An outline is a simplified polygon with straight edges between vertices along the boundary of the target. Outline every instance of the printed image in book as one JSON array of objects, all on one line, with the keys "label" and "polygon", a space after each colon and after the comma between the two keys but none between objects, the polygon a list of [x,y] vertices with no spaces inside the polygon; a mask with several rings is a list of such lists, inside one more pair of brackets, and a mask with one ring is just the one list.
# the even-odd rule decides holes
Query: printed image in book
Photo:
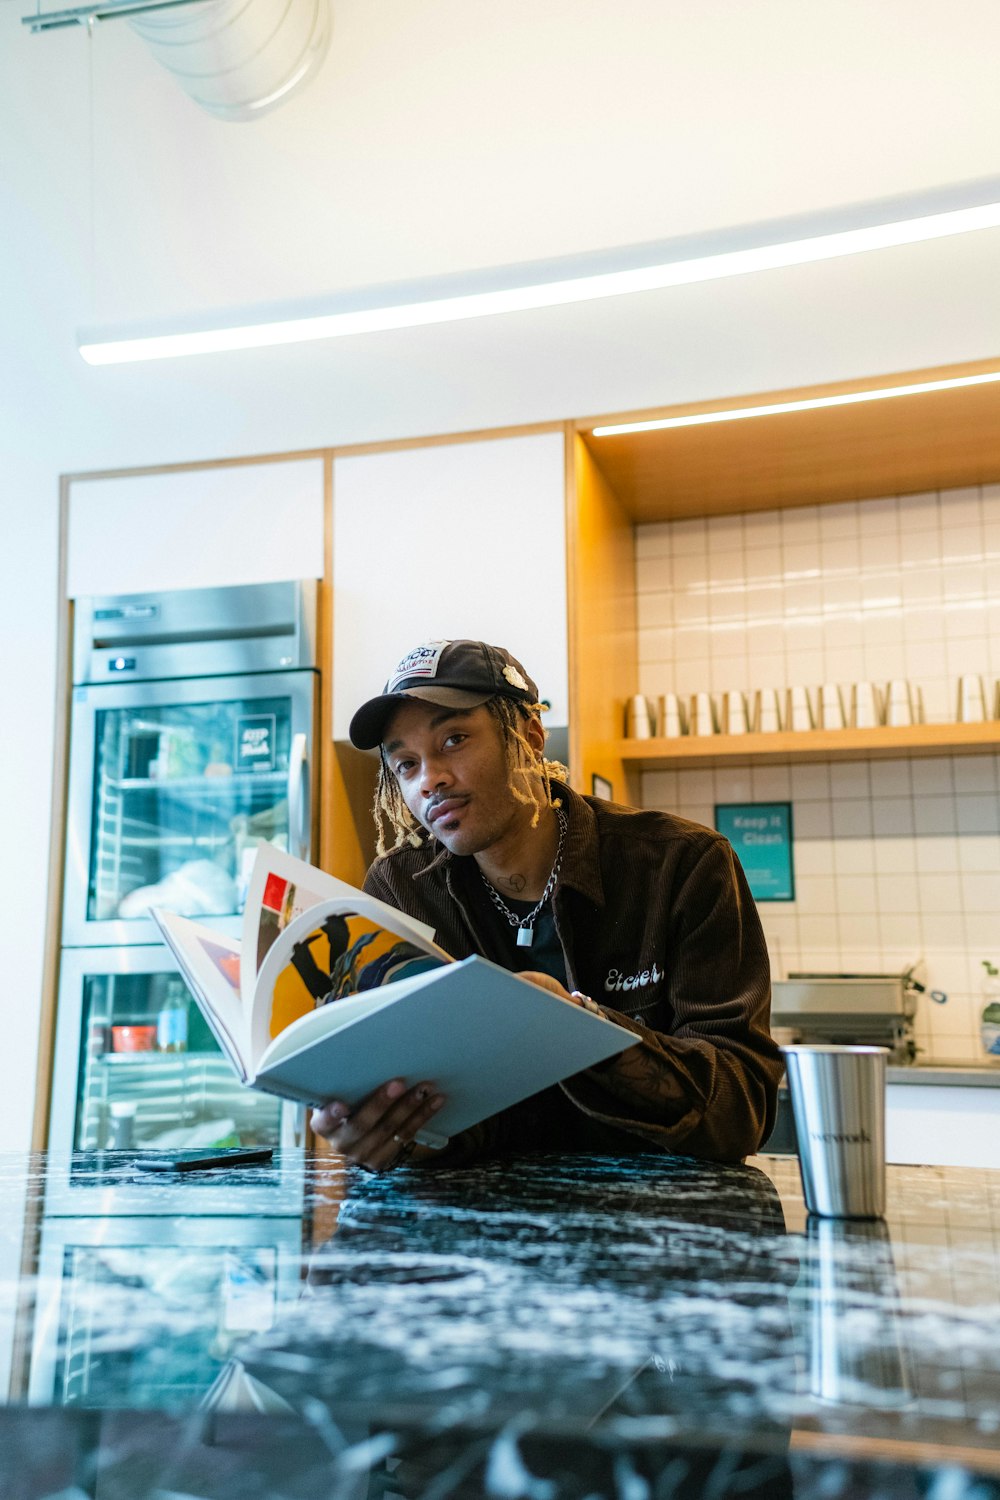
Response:
[{"label": "printed image in book", "polygon": [[205,954],[229,985],[238,997],[241,992],[241,972],[240,955],[203,935],[199,935],[199,942]]},{"label": "printed image in book", "polygon": [[260,916],[257,929],[257,947],[256,966],[258,973],[269,950],[279,935],[295,918],[316,905],[321,898],[314,890],[304,888],[301,883],[275,870],[268,874],[260,900]]},{"label": "printed image in book", "polygon": [[318,1006],[327,1005],[438,968],[444,961],[368,918],[353,912],[331,912],[310,932],[292,945],[289,962],[280,972],[274,982],[270,1029],[271,1038],[276,1037],[293,1021]]}]

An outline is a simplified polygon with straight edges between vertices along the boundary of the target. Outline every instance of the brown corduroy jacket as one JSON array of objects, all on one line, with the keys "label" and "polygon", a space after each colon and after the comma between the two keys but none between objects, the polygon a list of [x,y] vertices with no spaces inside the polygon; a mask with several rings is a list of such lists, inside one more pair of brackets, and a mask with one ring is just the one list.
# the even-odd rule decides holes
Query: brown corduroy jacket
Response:
[{"label": "brown corduroy jacket", "polygon": [[[443,1155],[449,1161],[522,1150],[663,1150],[696,1157],[733,1162],[756,1150],[772,1129],[782,1059],[769,1031],[770,981],[766,946],[757,910],[738,860],[727,840],[713,831],[666,813],[634,810],[579,795],[560,785],[555,789],[568,815],[566,842],[553,913],[570,987],[587,993],[637,1036],[637,1045],[612,1061],[573,1077],[457,1138]],[[436,940],[457,959],[477,953],[509,968],[497,929],[483,922],[469,882],[479,880],[475,859],[454,857],[431,839],[420,846],[396,849],[373,863],[365,882],[366,891],[436,928]]]}]

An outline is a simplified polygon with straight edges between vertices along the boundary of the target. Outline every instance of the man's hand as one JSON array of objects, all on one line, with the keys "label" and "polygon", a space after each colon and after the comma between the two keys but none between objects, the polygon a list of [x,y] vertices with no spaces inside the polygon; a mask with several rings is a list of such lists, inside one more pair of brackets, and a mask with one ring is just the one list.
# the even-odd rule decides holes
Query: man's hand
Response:
[{"label": "man's hand", "polygon": [[434,1084],[426,1081],[408,1090],[404,1081],[398,1078],[389,1081],[371,1094],[352,1112],[342,1101],[331,1101],[312,1113],[310,1124],[314,1132],[327,1140],[335,1151],[350,1161],[374,1171],[384,1171],[407,1160],[435,1154],[432,1149],[417,1146],[414,1139],[418,1131],[432,1118],[445,1102],[444,1096],[437,1092]]},{"label": "man's hand", "polygon": [[525,979],[569,1002],[596,1014],[604,1015],[599,1005],[589,997],[578,991],[568,992],[560,982],[546,973],[535,971],[518,971],[518,977]]},{"label": "man's hand", "polygon": [[578,1003],[575,997],[571,995],[561,983],[549,974],[538,971],[517,971],[517,977],[527,980],[571,1003]]}]

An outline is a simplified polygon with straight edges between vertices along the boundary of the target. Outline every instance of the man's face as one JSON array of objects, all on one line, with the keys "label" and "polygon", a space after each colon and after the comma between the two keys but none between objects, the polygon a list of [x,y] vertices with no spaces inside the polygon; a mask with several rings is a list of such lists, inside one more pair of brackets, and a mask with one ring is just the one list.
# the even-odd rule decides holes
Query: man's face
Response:
[{"label": "man's face", "polygon": [[[476,854],[530,823],[533,809],[519,802],[512,793],[500,726],[485,705],[469,710],[447,709],[416,698],[398,708],[387,725],[382,749],[409,812],[455,855]],[[534,719],[525,726],[526,737],[541,750],[543,732],[540,723]]]}]

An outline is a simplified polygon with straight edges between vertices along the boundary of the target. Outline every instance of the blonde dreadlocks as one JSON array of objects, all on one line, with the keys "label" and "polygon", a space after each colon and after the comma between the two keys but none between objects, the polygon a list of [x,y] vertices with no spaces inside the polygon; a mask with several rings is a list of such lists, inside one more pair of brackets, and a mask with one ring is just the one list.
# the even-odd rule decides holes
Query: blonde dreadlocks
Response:
[{"label": "blonde dreadlocks", "polygon": [[[529,788],[533,777],[541,780],[547,802],[557,801],[551,782],[567,782],[569,774],[567,768],[559,762],[539,756],[526,737],[523,727],[529,718],[542,714],[543,704],[522,704],[497,694],[484,704],[499,726],[508,772],[508,787],[515,799],[523,805],[536,804],[531,826],[537,826],[540,810]],[[377,831],[376,853],[379,857],[407,842],[418,844],[422,836],[421,826],[406,807],[396,778],[387,764],[384,752],[380,747],[380,762],[373,803],[373,815]],[[391,846],[387,842],[387,834],[393,838]]]}]

